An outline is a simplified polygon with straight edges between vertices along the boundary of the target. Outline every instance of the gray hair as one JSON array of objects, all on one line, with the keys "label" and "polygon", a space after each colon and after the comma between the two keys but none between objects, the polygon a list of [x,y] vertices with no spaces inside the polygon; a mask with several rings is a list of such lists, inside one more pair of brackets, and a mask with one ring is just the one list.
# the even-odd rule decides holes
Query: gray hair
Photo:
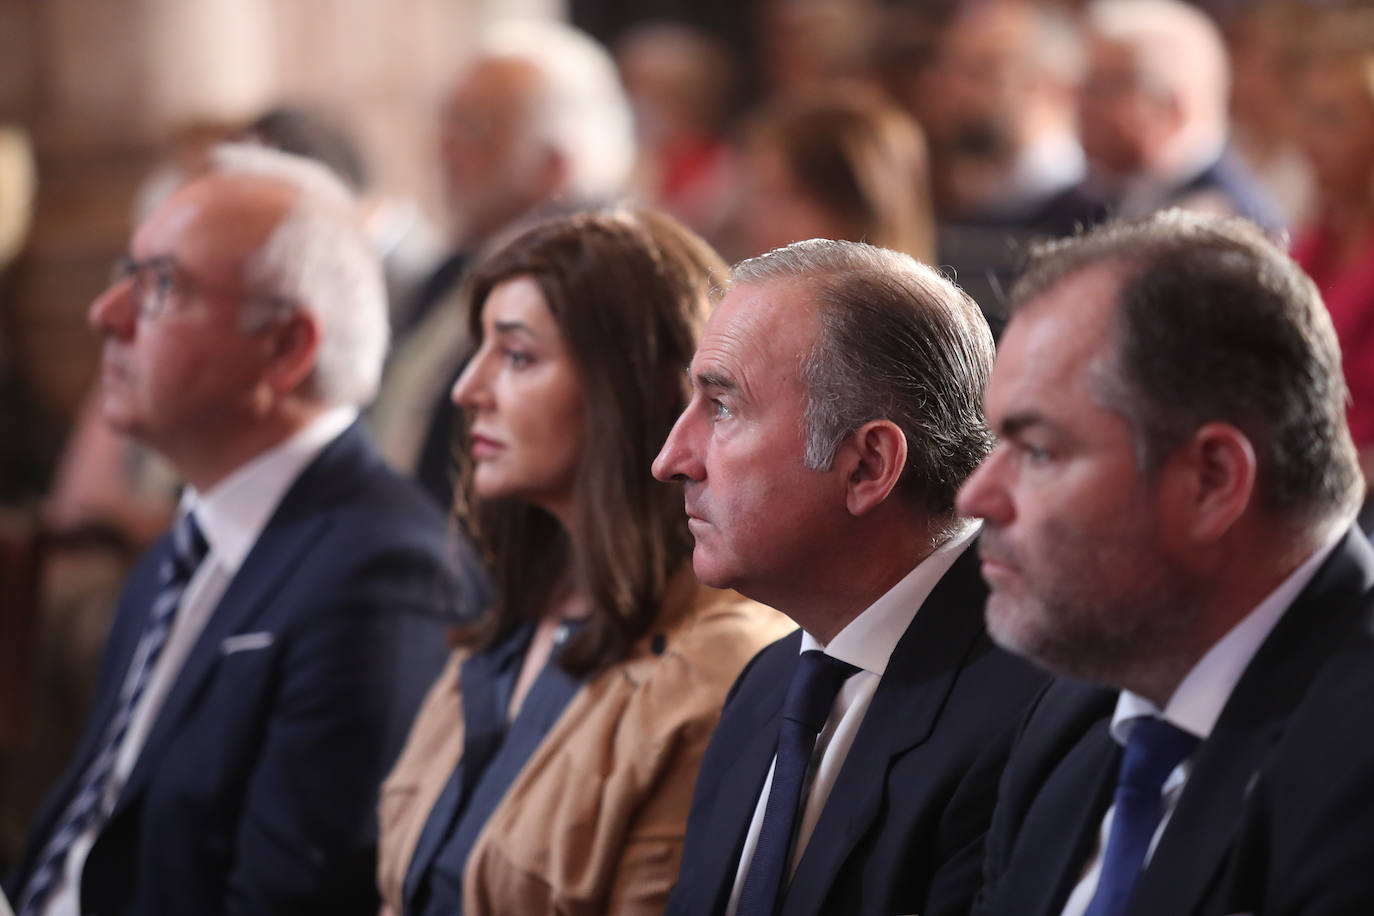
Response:
[{"label": "gray hair", "polygon": [[993,362],[994,342],[986,320],[972,299],[933,269],[902,253],[857,242],[814,239],[791,244],[734,266],[731,284],[801,281],[817,306],[817,335],[800,368],[806,394],[807,466],[816,470],[829,470],[843,441],[866,422],[877,419],[891,420],[902,430],[908,445],[907,463],[897,487],[932,518],[953,517],[955,492],[989,451],[992,439],[982,415],[982,397]]},{"label": "gray hair", "polygon": [[1217,25],[1205,12],[1181,0],[1096,0],[1087,8],[1087,22],[1092,32],[1110,40],[1125,43],[1133,49],[1140,78],[1150,91],[1179,96],[1193,101],[1188,107],[1196,117],[1191,129],[1201,134],[1216,133],[1220,142],[1227,126],[1230,83],[1229,57],[1223,37]]},{"label": "gray hair", "polygon": [[1141,471],[1153,475],[1172,451],[1207,422],[1225,422],[1241,430],[1251,442],[1258,462],[1257,499],[1278,516],[1304,526],[1355,511],[1363,494],[1362,475],[1345,416],[1347,393],[1336,334],[1317,288],[1301,269],[1254,225],[1244,220],[1171,210],[1138,220],[1107,225],[1082,237],[1051,243],[1034,251],[1030,265],[1012,292],[1012,309],[1033,308],[1036,300],[1068,277],[1100,264],[1115,269],[1118,281],[1113,319],[1113,351],[1096,373],[1096,398],[1131,424]]},{"label": "gray hair", "polygon": [[[320,327],[318,356],[308,383],[311,394],[326,404],[366,405],[376,394],[389,338],[386,296],[381,264],[358,225],[354,195],[330,169],[308,159],[250,144],[223,144],[212,152],[212,170],[218,174],[250,176],[279,181],[294,189],[296,197],[289,211],[245,266],[245,280],[253,287],[270,291],[270,300],[307,311]],[[275,315],[257,309],[247,313],[250,322],[261,324]]]},{"label": "gray hair", "polygon": [[489,27],[478,40],[478,56],[521,61],[531,66],[542,76],[543,87],[532,126],[541,139],[562,154],[569,165],[568,190],[574,199],[593,200],[610,199],[621,192],[635,160],[635,144],[631,108],[612,57],[598,42],[579,30],[556,21],[530,19],[501,21]]}]

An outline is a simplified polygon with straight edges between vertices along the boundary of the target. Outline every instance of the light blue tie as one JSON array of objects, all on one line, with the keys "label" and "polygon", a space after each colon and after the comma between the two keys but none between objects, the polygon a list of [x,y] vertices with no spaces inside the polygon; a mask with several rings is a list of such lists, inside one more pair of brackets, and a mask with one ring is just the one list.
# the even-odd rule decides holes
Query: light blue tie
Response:
[{"label": "light blue tie", "polygon": [[166,641],[187,583],[208,551],[208,546],[192,514],[186,513],[173,529],[169,547],[161,560],[158,571],[158,588],[143,635],[133,657],[131,674],[126,678],[118,706],[107,728],[104,741],[81,782],[81,786],[45,847],[20,899],[18,916],[38,916],[59,880],[73,842],[90,828],[99,828],[109,813],[105,798],[110,776],[132,717]]},{"label": "light blue tie", "polygon": [[1097,888],[1084,916],[1117,916],[1124,913],[1136,881],[1144,867],[1146,855],[1163,813],[1162,788],[1167,777],[1197,746],[1200,739],[1159,718],[1147,715],[1134,723],[1124,751],[1114,801],[1114,815]]}]

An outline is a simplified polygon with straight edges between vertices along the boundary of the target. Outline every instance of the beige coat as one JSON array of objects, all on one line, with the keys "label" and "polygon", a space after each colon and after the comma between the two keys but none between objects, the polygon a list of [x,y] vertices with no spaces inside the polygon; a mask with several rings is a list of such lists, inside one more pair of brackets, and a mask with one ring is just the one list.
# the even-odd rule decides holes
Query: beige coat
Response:
[{"label": "beige coat", "polygon": [[[467,916],[557,914],[660,914],[676,877],[694,781],[726,693],[745,663],[761,648],[795,628],[783,615],[731,593],[706,588],[686,573],[674,579],[661,618],[666,630],[643,640],[628,660],[594,677],[574,697],[516,779],[476,841],[465,868],[464,907]],[[427,816],[461,757],[464,734],[458,676],[465,652],[456,653],[425,701],[398,762],[382,788],[378,882],[385,902],[399,914],[402,881]]]}]

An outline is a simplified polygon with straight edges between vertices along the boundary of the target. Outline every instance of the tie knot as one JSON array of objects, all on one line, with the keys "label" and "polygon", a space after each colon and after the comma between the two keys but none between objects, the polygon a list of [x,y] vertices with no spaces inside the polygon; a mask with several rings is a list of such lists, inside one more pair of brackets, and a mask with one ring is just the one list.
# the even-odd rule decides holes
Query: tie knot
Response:
[{"label": "tie knot", "polygon": [[1120,784],[1144,792],[1158,795],[1168,774],[1193,751],[1199,742],[1197,737],[1157,717],[1145,716],[1135,723],[1128,739],[1122,761]]},{"label": "tie knot", "polygon": [[188,580],[208,552],[208,544],[196,521],[194,514],[188,510],[177,522],[172,531],[171,569],[169,579]]},{"label": "tie knot", "polygon": [[813,732],[818,734],[828,717],[831,706],[844,681],[861,669],[816,650],[809,650],[801,654],[798,666],[791,682],[783,711],[784,717],[801,723]]}]

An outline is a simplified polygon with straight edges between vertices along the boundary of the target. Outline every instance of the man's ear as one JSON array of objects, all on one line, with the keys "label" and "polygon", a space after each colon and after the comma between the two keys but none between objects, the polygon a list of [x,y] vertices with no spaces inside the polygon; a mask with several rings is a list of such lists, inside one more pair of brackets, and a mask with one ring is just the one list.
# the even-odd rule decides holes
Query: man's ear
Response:
[{"label": "man's ear", "polygon": [[314,368],[319,346],[319,327],[313,315],[302,309],[295,309],[287,319],[273,325],[270,329],[268,363],[264,377],[275,392],[284,394],[297,390]]},{"label": "man's ear", "polygon": [[893,490],[906,464],[908,448],[904,434],[896,424],[888,420],[871,420],[848,436],[842,444],[836,458],[837,465],[845,475],[847,509],[855,516],[864,515],[882,503]]},{"label": "man's ear", "polygon": [[1257,478],[1257,461],[1252,444],[1243,432],[1228,423],[1214,422],[1201,426],[1171,461],[1182,476],[1182,498],[1185,504],[1188,537],[1198,544],[1213,543],[1227,532],[1252,504]]}]

